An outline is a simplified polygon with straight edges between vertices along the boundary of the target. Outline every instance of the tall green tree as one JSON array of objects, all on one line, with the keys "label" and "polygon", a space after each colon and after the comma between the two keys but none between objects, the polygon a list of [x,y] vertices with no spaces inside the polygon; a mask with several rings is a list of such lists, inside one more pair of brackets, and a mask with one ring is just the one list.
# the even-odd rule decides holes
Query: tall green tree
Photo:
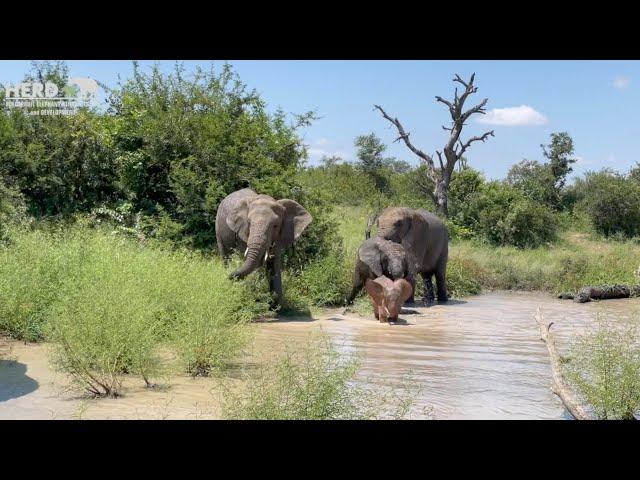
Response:
[{"label": "tall green tree", "polygon": [[577,160],[571,156],[574,154],[574,146],[573,141],[567,132],[559,132],[557,133],[551,133],[551,142],[547,145],[541,145],[544,157],[548,159],[551,172],[555,180],[555,187],[558,192],[564,187],[567,175],[573,171],[572,166]]},{"label": "tall green tree", "polygon": [[382,154],[386,151],[387,147],[373,132],[369,134],[356,137],[354,144],[357,148],[357,159],[356,166],[371,178],[378,189],[382,192],[387,192],[389,188],[389,181],[383,170],[385,166],[395,159],[389,158],[385,158]]}]

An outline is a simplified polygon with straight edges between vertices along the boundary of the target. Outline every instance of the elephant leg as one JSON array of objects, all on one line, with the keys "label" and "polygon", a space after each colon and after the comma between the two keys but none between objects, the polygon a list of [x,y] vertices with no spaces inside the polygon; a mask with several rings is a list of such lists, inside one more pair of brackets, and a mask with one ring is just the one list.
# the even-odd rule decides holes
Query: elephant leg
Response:
[{"label": "elephant leg", "polygon": [[445,267],[440,267],[436,272],[435,277],[436,275],[437,293],[438,302],[447,302],[448,298],[447,290],[446,285],[446,272]]},{"label": "elephant leg", "polygon": [[345,301],[345,306],[349,305],[353,302],[355,298],[364,286],[364,282],[361,275],[357,271],[354,275],[352,288],[350,292]]},{"label": "elephant leg", "polygon": [[434,290],[432,280],[432,274],[422,273],[423,281],[423,296],[422,300],[425,305],[431,305],[435,300]]},{"label": "elephant leg", "polygon": [[415,302],[415,277],[412,275],[407,275],[406,279],[410,284],[412,288],[412,292],[410,297],[409,297],[405,303],[408,304],[414,304]]},{"label": "elephant leg", "polygon": [[281,278],[281,255],[279,252],[274,255],[274,257],[267,260],[267,266],[269,277],[269,286],[271,292],[275,293],[277,305],[282,305],[283,296]]}]

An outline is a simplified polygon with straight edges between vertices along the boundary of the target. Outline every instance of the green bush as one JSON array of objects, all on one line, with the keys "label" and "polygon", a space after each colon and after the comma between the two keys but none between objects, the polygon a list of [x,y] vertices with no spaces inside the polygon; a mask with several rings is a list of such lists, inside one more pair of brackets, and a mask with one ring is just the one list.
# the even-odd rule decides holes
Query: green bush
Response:
[{"label": "green bush", "polygon": [[[450,296],[454,298],[460,298],[466,296],[479,294],[482,290],[482,285],[485,283],[484,278],[486,274],[481,266],[472,259],[455,255],[450,257],[447,267],[447,291]],[[419,288],[416,284],[416,291],[420,292]]]},{"label": "green bush", "polygon": [[76,384],[95,396],[119,396],[123,375],[127,373],[142,376],[147,382],[159,372],[159,363],[156,350],[162,332],[162,324],[156,314],[162,307],[151,302],[149,296],[144,294],[145,286],[139,277],[123,274],[120,270],[121,265],[111,267],[101,265],[90,272],[99,276],[82,278],[82,286],[54,308],[46,329],[48,340],[54,343],[53,364],[59,370],[69,375]]},{"label": "green bush", "polygon": [[356,419],[372,417],[367,392],[353,385],[352,382],[357,372],[359,363],[356,359],[341,355],[327,337],[314,337],[298,352],[287,351],[274,360],[260,366],[257,372],[247,379],[247,387],[240,390],[226,390],[223,402],[223,417],[230,419],[297,420]]},{"label": "green bush", "polygon": [[572,347],[570,361],[566,364],[567,376],[577,390],[594,409],[599,419],[633,419],[633,415],[640,410],[640,338],[636,326],[623,327],[599,318],[597,327],[579,338]]},{"label": "green bush", "polygon": [[640,234],[640,184],[631,178],[627,178],[614,172],[604,170],[597,173],[590,172],[584,178],[577,181],[574,187],[577,202],[576,210],[586,213],[596,231],[608,237],[633,237]]},{"label": "green bush", "polygon": [[221,370],[236,356],[248,338],[248,331],[245,325],[256,317],[267,314],[270,299],[263,281],[263,289],[258,292],[247,282],[232,282],[227,279],[228,272],[219,261],[206,262],[192,257],[172,278],[176,282],[175,295],[171,300],[170,306],[175,310],[175,321],[170,325],[169,336],[178,353],[184,370],[194,376],[207,376],[214,370]]},{"label": "green bush", "polygon": [[474,194],[461,219],[462,224],[468,227],[482,238],[494,245],[500,246],[511,245],[523,248],[533,248],[556,239],[557,224],[553,213],[549,208],[534,202],[524,197],[521,192],[500,182],[493,181],[484,185],[479,193]]},{"label": "green bush", "polygon": [[114,395],[118,394],[123,374],[132,373],[147,379],[158,373],[157,348],[163,344],[174,347],[185,370],[195,374],[206,374],[212,369],[222,367],[239,351],[246,338],[243,326],[251,319],[267,314],[269,298],[265,283],[260,287],[249,282],[232,282],[227,279],[229,271],[218,259],[206,260],[200,255],[179,250],[173,251],[142,245],[125,237],[77,226],[66,228],[61,234],[42,231],[13,232],[13,243],[0,249],[0,329],[15,337],[30,340],[48,339],[55,344],[55,365],[94,395]]},{"label": "green bush", "polygon": [[0,330],[12,337],[29,341],[43,340],[43,328],[50,314],[51,307],[63,297],[68,290],[73,288],[85,260],[86,244],[80,239],[73,239],[66,245],[59,236],[45,233],[41,231],[26,231],[12,230],[12,241],[10,245],[0,246]]},{"label": "green bush", "polygon": [[308,265],[304,269],[286,274],[285,295],[288,307],[312,306],[318,307],[342,304],[350,288],[353,269],[351,262],[346,262],[345,257],[341,250],[337,248],[325,256]]},{"label": "green bush", "polygon": [[11,226],[22,223],[26,218],[26,207],[23,196],[17,189],[8,187],[3,182],[0,178],[0,242],[6,243],[9,239],[9,230]]}]

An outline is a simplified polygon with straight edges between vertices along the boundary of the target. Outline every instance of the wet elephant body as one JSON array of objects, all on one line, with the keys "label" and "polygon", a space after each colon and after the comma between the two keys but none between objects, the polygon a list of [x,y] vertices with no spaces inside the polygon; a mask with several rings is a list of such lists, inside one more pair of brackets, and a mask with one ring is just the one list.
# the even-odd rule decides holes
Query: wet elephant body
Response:
[{"label": "wet elephant body", "polygon": [[279,304],[282,299],[281,270],[282,266],[281,252],[291,245],[302,233],[312,220],[311,215],[298,203],[289,199],[276,200],[270,196],[258,194],[251,189],[245,188],[232,193],[223,199],[217,211],[215,228],[218,250],[221,257],[226,260],[233,250],[244,252],[245,259],[243,264],[231,274],[231,278],[243,278],[264,264],[268,271],[271,291],[276,293]]},{"label": "wet elephant body", "polygon": [[[432,277],[435,276],[437,289],[437,297],[439,302],[446,302],[448,298],[446,287],[446,272],[448,257],[448,231],[443,221],[434,214],[426,210],[393,207],[383,210],[378,219],[378,237],[399,243],[404,247],[414,272],[420,273],[424,281],[423,301],[430,304],[434,299]],[[413,302],[413,296],[408,301]]]}]

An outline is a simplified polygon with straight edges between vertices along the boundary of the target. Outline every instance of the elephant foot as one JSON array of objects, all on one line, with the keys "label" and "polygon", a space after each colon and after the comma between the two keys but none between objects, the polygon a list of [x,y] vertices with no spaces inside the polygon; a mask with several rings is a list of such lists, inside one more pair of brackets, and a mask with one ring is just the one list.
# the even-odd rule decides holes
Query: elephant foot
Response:
[{"label": "elephant foot", "polygon": [[435,302],[435,299],[429,298],[423,298],[422,301],[423,306],[428,307],[432,306]]}]

